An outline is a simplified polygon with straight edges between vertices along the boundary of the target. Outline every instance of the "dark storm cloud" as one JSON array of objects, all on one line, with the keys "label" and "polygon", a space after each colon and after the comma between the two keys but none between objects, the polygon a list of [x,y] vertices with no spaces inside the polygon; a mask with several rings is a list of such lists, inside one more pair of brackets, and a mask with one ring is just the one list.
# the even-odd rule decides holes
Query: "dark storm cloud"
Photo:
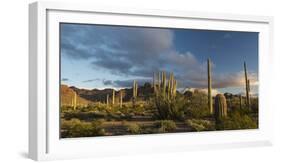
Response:
[{"label": "dark storm cloud", "polygon": [[102,81],[104,85],[108,86],[109,85],[113,85],[113,84],[112,80],[105,80],[105,79]]},{"label": "dark storm cloud", "polygon": [[[75,60],[87,60],[91,63],[91,67],[96,70],[100,69],[101,71],[106,70],[115,75],[127,76],[141,78],[140,84],[144,83],[147,79],[152,77],[153,72],[165,70],[173,71],[179,81],[179,87],[185,87],[189,86],[196,87],[206,87],[207,83],[207,67],[206,62],[199,62],[193,53],[189,52],[178,52],[174,46],[174,34],[172,30],[166,29],[143,28],[103,26],[81,25],[76,25],[64,24],[62,27],[61,43],[62,55]],[[233,86],[241,86],[243,82],[243,75],[239,74],[216,74],[214,71],[213,76],[213,88],[221,88]],[[114,81],[110,80],[102,80],[104,85],[110,85],[120,87],[126,87],[131,86],[133,80],[118,80]],[[256,74],[252,74],[254,84],[257,80]],[[231,34],[226,34],[224,38],[231,39]],[[92,81],[83,81],[87,83]]]}]

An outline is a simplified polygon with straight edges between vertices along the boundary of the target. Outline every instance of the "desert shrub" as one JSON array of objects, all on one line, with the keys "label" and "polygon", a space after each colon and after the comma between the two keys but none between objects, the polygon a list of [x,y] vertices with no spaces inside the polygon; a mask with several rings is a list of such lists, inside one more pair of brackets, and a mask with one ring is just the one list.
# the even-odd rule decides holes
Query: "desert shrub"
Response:
[{"label": "desert shrub", "polygon": [[215,124],[210,121],[206,120],[194,119],[190,119],[191,120],[187,120],[185,123],[193,129],[193,130],[198,131],[207,131],[214,130],[215,128]]},{"label": "desert shrub", "polygon": [[141,132],[141,127],[136,123],[130,123],[126,124],[127,128],[127,131],[131,133],[132,134],[140,134]]},{"label": "desert shrub", "polygon": [[210,115],[208,105],[208,97],[205,93],[197,91],[195,91],[189,98],[186,112],[188,117],[196,118],[200,118],[205,117]]},{"label": "desert shrub", "polygon": [[170,132],[176,129],[176,123],[174,121],[170,120],[159,120],[161,121],[156,121],[155,124],[156,127],[158,128],[159,132]]},{"label": "desert shrub", "polygon": [[105,135],[105,133],[104,129],[101,128],[103,122],[99,120],[96,120],[92,122],[83,122],[78,119],[71,119],[70,121],[62,120],[61,129],[61,136],[64,138],[82,137],[101,136]]},{"label": "desert shrub", "polygon": [[251,109],[254,113],[258,113],[258,108],[259,102],[257,97],[253,98],[251,98]]},{"label": "desert shrub", "polygon": [[164,119],[175,120],[182,120],[184,119],[184,115],[185,101],[183,97],[179,96],[179,95],[174,98],[168,98],[160,94],[154,98],[153,105],[154,103],[153,107],[157,110],[156,115],[156,117],[159,119],[166,120]]},{"label": "desert shrub", "polygon": [[81,112],[78,110],[74,110],[76,111],[65,112],[64,114],[64,118],[68,120],[72,119],[76,118],[74,119],[87,120],[91,120],[101,118],[106,118],[107,114],[106,112],[93,111],[85,112]]},{"label": "desert shrub", "polygon": [[216,128],[219,130],[227,130],[244,129],[253,129],[257,128],[257,124],[249,115],[245,114],[241,114],[240,112],[236,111],[235,111],[228,117],[224,118],[218,122],[217,121]]}]

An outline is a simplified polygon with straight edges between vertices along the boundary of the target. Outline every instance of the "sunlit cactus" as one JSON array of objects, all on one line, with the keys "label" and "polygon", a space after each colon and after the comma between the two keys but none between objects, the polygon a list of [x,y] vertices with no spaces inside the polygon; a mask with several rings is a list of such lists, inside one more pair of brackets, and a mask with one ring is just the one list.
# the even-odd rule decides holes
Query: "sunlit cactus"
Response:
[{"label": "sunlit cactus", "polygon": [[222,94],[217,94],[215,98],[215,107],[214,111],[215,113],[215,117],[217,121],[221,120],[222,118],[227,116],[227,104],[225,96]]},{"label": "sunlit cactus", "polygon": [[211,62],[209,58],[207,62],[208,64],[207,68],[208,70],[208,104],[209,110],[211,114],[213,113],[213,109],[212,94],[212,82],[211,67]]},{"label": "sunlit cactus", "polygon": [[133,86],[132,90],[133,88],[133,93],[132,102],[134,107],[135,107],[137,98],[138,88],[137,82],[134,80],[133,82]]},{"label": "sunlit cactus", "polygon": [[75,91],[74,94],[72,101],[72,106],[74,110],[76,110],[77,104],[77,95]]},{"label": "sunlit cactus", "polygon": [[175,97],[177,92],[177,82],[174,78],[174,74],[172,73],[170,73],[169,79],[167,82],[166,76],[166,72],[163,71],[163,72],[160,73],[160,72],[157,74],[161,74],[158,78],[158,79],[162,79],[158,81],[158,85],[155,88],[155,94],[156,96],[160,96],[161,94],[161,98],[166,98],[170,99]]},{"label": "sunlit cactus", "polygon": [[154,95],[155,95],[155,105],[160,119],[167,119],[182,118],[182,113],[176,105],[177,101],[176,94],[177,96],[177,80],[175,80],[174,75],[172,72],[170,73],[168,79],[166,76],[166,72],[163,71],[158,73],[158,84],[156,87]]},{"label": "sunlit cactus", "polygon": [[109,104],[109,95],[107,93],[106,100],[106,105],[108,108]]},{"label": "sunlit cactus", "polygon": [[122,108],[123,102],[123,97],[121,89],[119,94],[120,98],[120,108]]}]

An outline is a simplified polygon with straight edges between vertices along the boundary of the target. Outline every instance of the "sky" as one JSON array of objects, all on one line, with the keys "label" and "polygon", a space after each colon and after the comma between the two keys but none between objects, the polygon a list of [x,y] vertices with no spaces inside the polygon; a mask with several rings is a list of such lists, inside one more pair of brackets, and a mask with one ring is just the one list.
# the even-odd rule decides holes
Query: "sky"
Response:
[{"label": "sky", "polygon": [[215,92],[241,94],[245,91],[245,82],[243,65],[244,61],[246,62],[250,81],[252,94],[258,94],[258,33],[254,32],[220,31],[186,29],[164,28],[136,27],[116,26],[60,23],[60,29],[61,83],[66,85],[89,89],[98,89],[111,88],[118,89],[126,87],[131,87],[134,79],[141,85],[152,80],[153,72],[165,71],[168,73],[173,72],[178,82],[178,89],[191,88],[198,88],[205,89],[207,86],[207,59],[210,58],[212,63],[212,85]]}]

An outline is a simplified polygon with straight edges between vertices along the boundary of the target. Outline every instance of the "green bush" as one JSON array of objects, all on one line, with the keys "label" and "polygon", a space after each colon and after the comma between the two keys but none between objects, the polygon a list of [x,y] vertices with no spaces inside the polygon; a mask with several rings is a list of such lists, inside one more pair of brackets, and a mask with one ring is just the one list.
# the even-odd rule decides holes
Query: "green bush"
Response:
[{"label": "green bush", "polygon": [[258,125],[257,124],[249,115],[245,114],[241,114],[240,112],[236,111],[234,111],[230,116],[222,119],[221,121],[217,122],[217,124],[216,128],[219,130],[230,130],[247,129],[256,129]]},{"label": "green bush", "polygon": [[86,112],[82,112],[78,110],[71,110],[73,111],[64,112],[64,118],[67,120],[74,119],[87,120],[91,120],[99,118],[105,118],[107,117],[107,113],[106,112],[92,111]]},{"label": "green bush", "polygon": [[210,121],[206,120],[194,119],[190,119],[191,120],[187,120],[185,123],[193,129],[193,130],[198,131],[207,131],[214,130],[215,128],[215,124]]},{"label": "green bush", "polygon": [[210,115],[208,105],[208,96],[202,92],[196,91],[188,98],[187,111],[186,109],[187,115],[188,117],[195,118],[202,118]]},{"label": "green bush", "polygon": [[156,115],[156,117],[159,119],[166,120],[164,119],[177,120],[183,120],[184,118],[185,99],[179,95],[178,95],[174,98],[169,99],[161,94],[154,98],[153,104],[155,105],[151,105],[157,110]]},{"label": "green bush", "polygon": [[159,120],[161,121],[156,121],[155,124],[156,127],[158,128],[159,132],[164,132],[162,133],[169,132],[170,132],[176,129],[176,127],[177,127],[175,122],[171,120]]},{"label": "green bush", "polygon": [[141,132],[141,127],[136,123],[130,123],[126,124],[127,128],[127,131],[131,133],[132,134],[140,134]]},{"label": "green bush", "polygon": [[61,136],[64,138],[84,137],[98,136],[102,136],[106,134],[105,133],[104,129],[101,128],[103,121],[97,120],[94,121],[90,123],[91,122],[83,122],[78,119],[71,119],[70,121],[62,120],[61,125]]}]

